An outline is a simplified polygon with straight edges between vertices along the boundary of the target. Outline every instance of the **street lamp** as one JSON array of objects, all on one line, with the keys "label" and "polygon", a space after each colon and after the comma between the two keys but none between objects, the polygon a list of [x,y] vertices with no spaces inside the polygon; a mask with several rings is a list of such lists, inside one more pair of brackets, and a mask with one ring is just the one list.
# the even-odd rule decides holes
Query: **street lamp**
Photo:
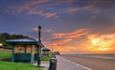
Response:
[{"label": "street lamp", "polygon": [[38,49],[38,55],[39,53],[38,58],[37,65],[40,66],[41,62],[41,44],[40,46],[41,42],[41,28],[43,27],[39,26],[38,27],[38,44],[39,42]]}]

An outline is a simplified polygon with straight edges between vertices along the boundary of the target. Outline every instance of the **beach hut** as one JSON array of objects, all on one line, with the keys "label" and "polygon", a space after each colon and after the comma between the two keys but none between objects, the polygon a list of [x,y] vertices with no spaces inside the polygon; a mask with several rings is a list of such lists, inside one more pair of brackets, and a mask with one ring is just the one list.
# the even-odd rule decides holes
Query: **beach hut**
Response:
[{"label": "beach hut", "polygon": [[38,41],[33,39],[28,38],[24,38],[22,39],[18,39],[10,40],[6,40],[6,42],[12,46],[12,59],[13,63],[15,61],[21,61],[26,62],[24,61],[34,62],[34,61],[39,59],[40,58],[41,48],[42,47],[44,47],[42,43],[40,42],[42,41]]}]

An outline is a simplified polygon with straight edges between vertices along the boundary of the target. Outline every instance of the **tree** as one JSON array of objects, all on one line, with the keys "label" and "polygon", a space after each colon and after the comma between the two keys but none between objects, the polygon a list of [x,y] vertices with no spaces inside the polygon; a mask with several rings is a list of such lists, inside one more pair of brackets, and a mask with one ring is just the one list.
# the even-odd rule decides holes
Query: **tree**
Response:
[{"label": "tree", "polygon": [[10,38],[10,34],[8,33],[0,33],[0,42],[5,41],[5,40]]},{"label": "tree", "polygon": [[14,34],[4,33],[0,33],[0,43],[4,43],[2,44],[6,45],[5,40],[12,39],[18,39],[25,38],[29,38],[29,37],[24,35],[18,34]]}]

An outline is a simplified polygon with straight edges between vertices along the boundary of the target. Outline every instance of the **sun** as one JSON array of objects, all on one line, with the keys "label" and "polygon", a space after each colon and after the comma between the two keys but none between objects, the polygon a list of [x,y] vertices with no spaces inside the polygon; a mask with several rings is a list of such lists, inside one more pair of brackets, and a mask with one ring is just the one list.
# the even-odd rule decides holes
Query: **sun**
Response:
[{"label": "sun", "polygon": [[92,42],[93,45],[98,45],[100,40],[98,39],[93,39]]},{"label": "sun", "polygon": [[114,52],[115,48],[114,49],[115,41],[115,34],[108,34],[104,35],[98,34],[93,34],[91,35],[88,36],[89,41],[88,39],[89,45],[88,49],[91,51],[99,52],[104,53],[108,52],[106,53]]},{"label": "sun", "polygon": [[95,39],[91,39],[93,40],[91,41],[93,46],[95,46],[98,50],[102,51],[106,51],[109,50],[109,46],[108,48],[109,44],[109,43],[105,41],[104,41],[101,39],[97,39],[99,38]]}]

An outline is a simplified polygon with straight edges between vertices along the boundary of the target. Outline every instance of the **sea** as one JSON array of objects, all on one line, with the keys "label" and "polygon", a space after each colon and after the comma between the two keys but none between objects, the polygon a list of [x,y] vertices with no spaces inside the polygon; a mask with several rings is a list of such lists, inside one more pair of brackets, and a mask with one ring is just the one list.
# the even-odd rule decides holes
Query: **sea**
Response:
[{"label": "sea", "polygon": [[85,57],[98,58],[111,59],[115,60],[115,54],[63,54],[63,55],[76,56]]}]

